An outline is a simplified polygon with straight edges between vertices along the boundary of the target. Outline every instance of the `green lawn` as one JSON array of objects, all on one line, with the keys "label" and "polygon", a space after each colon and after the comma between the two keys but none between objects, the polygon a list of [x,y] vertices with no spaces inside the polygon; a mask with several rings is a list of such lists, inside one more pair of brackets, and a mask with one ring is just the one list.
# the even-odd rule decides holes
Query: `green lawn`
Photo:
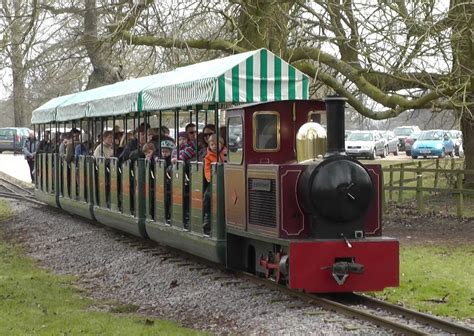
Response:
[{"label": "green lawn", "polygon": [[430,312],[436,315],[454,317],[459,319],[474,318],[474,266],[472,262],[474,255],[474,245],[465,245],[451,246],[435,245],[421,246],[412,245],[402,247],[400,257],[400,288],[388,288],[383,292],[375,295],[391,302],[400,303],[424,312]]},{"label": "green lawn", "polygon": [[[31,259],[27,258],[21,248],[7,242],[0,238],[0,335],[76,335],[80,334],[91,335],[197,335],[202,333],[179,327],[175,323],[148,318],[134,314],[117,314],[111,312],[124,313],[137,310],[135,305],[131,310],[129,305],[114,304],[107,312],[108,305],[84,297],[79,290],[74,287],[74,277],[58,276],[37,267]],[[0,201],[0,223],[10,216],[10,211],[4,202]],[[102,307],[102,311],[94,310],[93,307]]]}]

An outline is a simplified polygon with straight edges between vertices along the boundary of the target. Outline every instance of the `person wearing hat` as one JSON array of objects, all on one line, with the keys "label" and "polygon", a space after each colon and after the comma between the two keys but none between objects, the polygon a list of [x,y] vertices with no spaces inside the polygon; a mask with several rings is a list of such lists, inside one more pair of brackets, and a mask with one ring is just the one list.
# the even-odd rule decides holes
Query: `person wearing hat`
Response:
[{"label": "person wearing hat", "polygon": [[183,162],[187,163],[195,156],[194,143],[188,139],[188,135],[187,132],[183,131],[184,132],[179,132],[178,137],[178,152],[176,152],[176,148],[173,152],[172,157],[172,162],[174,163],[178,160],[185,161]]}]

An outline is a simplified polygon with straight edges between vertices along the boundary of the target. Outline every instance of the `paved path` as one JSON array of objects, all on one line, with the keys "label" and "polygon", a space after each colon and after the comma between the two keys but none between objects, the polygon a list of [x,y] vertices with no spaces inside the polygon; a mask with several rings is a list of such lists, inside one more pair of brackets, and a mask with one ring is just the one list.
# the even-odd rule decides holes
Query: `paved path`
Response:
[{"label": "paved path", "polygon": [[28,165],[26,161],[22,155],[14,155],[10,153],[6,154],[0,154],[0,171],[11,176],[19,180],[27,182],[31,182]]}]

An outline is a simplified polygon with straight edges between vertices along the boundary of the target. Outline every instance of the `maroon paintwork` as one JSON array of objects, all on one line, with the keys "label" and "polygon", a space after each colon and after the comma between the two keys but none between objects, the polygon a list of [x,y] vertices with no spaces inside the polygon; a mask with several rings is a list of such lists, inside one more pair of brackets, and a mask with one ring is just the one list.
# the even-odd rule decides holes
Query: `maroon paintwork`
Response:
[{"label": "maroon paintwork", "polygon": [[367,236],[382,236],[382,213],[383,177],[383,173],[381,165],[373,164],[365,165],[365,167],[371,176],[374,187],[374,194],[371,206],[369,207],[366,219],[364,226],[364,234]]},{"label": "maroon paintwork", "polygon": [[[259,232],[254,238],[258,240],[258,235],[276,237],[288,240],[289,272],[289,287],[314,293],[368,291],[377,291],[389,287],[399,286],[399,242],[395,239],[382,237],[381,207],[383,179],[381,165],[365,165],[373,181],[375,193],[364,222],[364,234],[367,238],[350,240],[351,247],[342,239],[323,240],[310,238],[311,228],[311,217],[304,213],[298,202],[297,186],[300,176],[307,166],[296,163],[296,133],[303,124],[307,122],[309,111],[325,110],[325,104],[320,101],[284,101],[242,106],[227,111],[227,117],[242,116],[244,124],[244,157],[242,165],[246,171],[248,164],[277,165],[277,205],[278,230]],[[278,111],[280,115],[280,150],[276,152],[254,152],[253,147],[253,113],[258,111]],[[350,260],[364,266],[364,271],[360,274],[351,273],[343,284],[339,285],[333,277],[331,268],[336,262]],[[260,261],[260,265],[266,267],[269,273],[280,268],[278,263],[269,263],[265,256]]]},{"label": "maroon paintwork", "polygon": [[298,204],[297,185],[299,177],[306,167],[305,165],[294,164],[290,165],[282,165],[279,171],[280,195],[280,232],[279,234],[280,238],[304,238],[309,236],[311,232],[310,223],[311,225],[311,220],[310,216],[306,215]]},{"label": "maroon paintwork", "polygon": [[[289,288],[303,290],[313,293],[368,291],[378,291],[388,287],[394,287],[399,286],[399,244],[397,240],[388,238],[371,238],[360,241],[351,241],[352,248],[348,247],[344,241],[338,240],[303,242],[294,241],[290,243],[289,252]],[[353,258],[354,262],[364,265],[364,271],[361,275],[351,273],[342,285],[337,284],[332,275],[331,266],[335,263],[335,258]]]},{"label": "maroon paintwork", "polygon": [[[296,134],[300,127],[308,121],[308,115],[309,111],[325,110],[325,105],[323,101],[309,100],[300,101],[297,100],[293,101],[287,101],[273,102],[243,106],[227,110],[227,117],[236,116],[242,116],[244,121],[244,140],[245,164],[281,164],[297,160],[295,151],[296,145]],[[276,152],[255,152],[253,149],[252,133],[253,127],[253,113],[259,111],[276,111],[280,113],[280,151]],[[293,122],[293,110],[294,108],[296,120]]]}]

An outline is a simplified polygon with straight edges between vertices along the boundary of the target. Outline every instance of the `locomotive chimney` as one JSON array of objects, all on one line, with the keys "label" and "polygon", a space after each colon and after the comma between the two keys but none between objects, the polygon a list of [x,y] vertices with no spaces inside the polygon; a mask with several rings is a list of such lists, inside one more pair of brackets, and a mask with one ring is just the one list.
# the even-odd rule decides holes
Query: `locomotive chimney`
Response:
[{"label": "locomotive chimney", "polygon": [[345,153],[345,105],[347,98],[336,96],[327,96],[324,100],[326,105],[327,125],[327,152],[325,156],[326,157]]}]

